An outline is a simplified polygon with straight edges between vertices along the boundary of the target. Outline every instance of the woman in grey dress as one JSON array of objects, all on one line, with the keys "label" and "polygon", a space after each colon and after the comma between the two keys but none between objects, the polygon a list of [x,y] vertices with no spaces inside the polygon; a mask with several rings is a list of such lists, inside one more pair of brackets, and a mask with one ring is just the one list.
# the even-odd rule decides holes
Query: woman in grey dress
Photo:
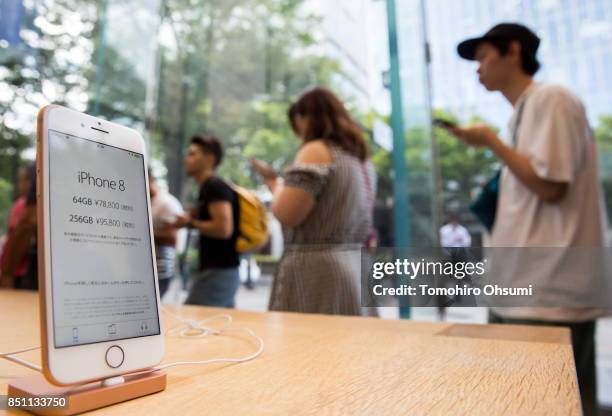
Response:
[{"label": "woman in grey dress", "polygon": [[372,232],[372,209],[375,197],[376,180],[367,145],[358,126],[350,117],[340,100],[327,89],[316,87],[304,93],[288,112],[289,120],[295,133],[303,142],[293,164],[285,170],[283,179],[278,178],[275,172],[262,162],[254,161],[254,167],[262,176],[274,195],[272,211],[283,226],[285,241],[285,250],[276,272],[269,305],[270,310],[333,314],[360,315],[364,309],[360,307],[361,249]]}]

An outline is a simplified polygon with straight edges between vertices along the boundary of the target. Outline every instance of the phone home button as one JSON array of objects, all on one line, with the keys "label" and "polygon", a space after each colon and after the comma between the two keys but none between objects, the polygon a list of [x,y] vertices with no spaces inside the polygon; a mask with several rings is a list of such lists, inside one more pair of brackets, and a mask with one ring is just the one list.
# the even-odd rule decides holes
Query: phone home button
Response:
[{"label": "phone home button", "polygon": [[119,346],[115,345],[110,347],[109,347],[106,353],[105,357],[107,365],[112,368],[116,368],[122,365],[124,358],[124,352]]}]

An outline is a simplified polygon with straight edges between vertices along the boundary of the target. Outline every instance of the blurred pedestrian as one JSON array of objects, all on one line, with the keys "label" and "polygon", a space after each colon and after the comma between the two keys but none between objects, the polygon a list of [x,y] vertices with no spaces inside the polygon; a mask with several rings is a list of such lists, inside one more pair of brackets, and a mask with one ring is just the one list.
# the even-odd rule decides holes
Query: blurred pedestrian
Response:
[{"label": "blurred pedestrian", "polygon": [[283,226],[285,235],[285,248],[275,276],[269,306],[271,310],[332,314],[358,315],[362,313],[360,298],[361,250],[372,231],[372,213],[376,190],[376,179],[367,144],[358,125],[351,118],[341,101],[331,91],[317,86],[307,91],[289,109],[288,116],[292,129],[302,142],[293,164],[286,169],[282,179],[265,163],[254,159],[253,165],[273,194],[272,211]]},{"label": "blurred pedestrian", "polygon": [[[572,92],[561,86],[534,82],[533,77],[540,66],[536,56],[540,40],[529,28],[518,24],[504,23],[494,27],[482,36],[458,44],[458,53],[462,58],[478,61],[479,81],[490,91],[499,91],[515,109],[509,124],[511,139],[507,144],[491,129],[485,126],[448,128],[467,144],[489,148],[504,165],[499,180],[499,192],[491,241],[494,247],[556,247],[545,261],[540,258],[535,261],[516,261],[497,270],[523,266],[530,267],[529,279],[540,289],[544,290],[558,307],[493,308],[491,322],[568,326],[571,331],[573,348],[584,413],[593,416],[597,411],[595,373],[595,319],[603,313],[601,309],[587,305],[582,308],[566,307],[575,295],[566,289],[574,285],[582,291],[597,291],[599,275],[595,264],[566,263],[566,259],[575,253],[575,247],[604,247],[606,226],[598,173],[598,160],[595,143],[583,104]],[[524,274],[515,272],[513,279],[521,279]]]},{"label": "blurred pedestrian", "polygon": [[460,222],[458,214],[452,214],[448,223],[442,226],[440,230],[440,243],[443,248],[466,248],[471,246],[471,237],[468,231]]},{"label": "blurred pedestrian", "polygon": [[[466,228],[460,222],[460,218],[458,213],[451,213],[449,217],[448,223],[442,226],[439,233],[440,240],[440,244],[443,249],[446,256],[453,263],[462,263],[468,260],[468,254],[467,249],[471,246],[472,242],[471,236]],[[472,297],[448,296],[436,296],[436,302],[440,320],[444,322],[446,315],[446,308],[460,300],[467,299]],[[444,279],[436,282],[438,287],[449,287],[457,284],[458,282]],[[460,286],[466,286],[471,284],[471,280],[470,276],[459,278]]]},{"label": "blurred pedestrian", "polygon": [[196,181],[200,189],[195,214],[178,215],[174,225],[178,228],[187,226],[199,232],[199,270],[193,277],[193,282],[186,303],[191,304],[224,307],[235,307],[235,296],[239,286],[239,256],[236,246],[239,229],[239,208],[238,197],[234,191],[215,171],[223,159],[223,146],[217,138],[211,135],[193,136],[184,161],[186,173]]},{"label": "blurred pedestrian", "polygon": [[176,261],[177,229],[171,224],[176,221],[178,215],[182,215],[184,212],[181,203],[171,194],[159,186],[152,172],[149,168],[149,187],[151,203],[151,213],[153,225],[158,281],[160,298],[163,297],[176,273]]},{"label": "blurred pedestrian", "polygon": [[36,200],[36,175],[35,166],[31,164],[20,168],[17,186],[18,197],[13,205],[9,219],[9,225],[6,240],[0,256],[0,287],[22,289],[37,290],[38,286],[36,231],[37,223]]}]

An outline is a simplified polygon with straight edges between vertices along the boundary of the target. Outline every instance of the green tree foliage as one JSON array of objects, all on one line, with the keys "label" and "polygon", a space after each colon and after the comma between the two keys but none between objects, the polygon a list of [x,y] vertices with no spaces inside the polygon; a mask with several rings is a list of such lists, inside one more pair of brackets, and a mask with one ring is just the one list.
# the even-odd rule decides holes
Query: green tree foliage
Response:
[{"label": "green tree foliage", "polygon": [[372,162],[375,168],[377,176],[377,199],[380,201],[385,201],[393,196],[392,162],[391,152],[383,148],[374,141],[373,134],[374,122],[377,120],[388,125],[390,124],[390,118],[374,111],[370,111],[364,115],[357,113],[356,117],[363,127],[369,141]]},{"label": "green tree foliage", "polygon": [[256,186],[247,160],[251,157],[260,157],[280,169],[291,161],[299,144],[287,124],[286,111],[291,101],[307,86],[318,84],[330,85],[333,77],[341,72],[338,64],[315,51],[316,40],[312,36],[320,19],[304,13],[302,0],[162,0],[159,60],[160,65],[156,93],[155,114],[147,113],[145,103],[151,91],[137,67],[148,52],[129,43],[135,33],[144,33],[157,26],[151,19],[158,11],[143,12],[141,1],[130,3],[84,0],[43,0],[27,4],[22,29],[22,44],[15,45],[0,44],[0,176],[12,183],[16,180],[21,152],[32,145],[36,113],[40,107],[50,102],[64,105],[136,127],[145,127],[153,140],[153,154],[162,157],[168,168],[171,190],[180,195],[183,181],[182,157],[187,138],[194,133],[213,131],[226,144],[227,154],[221,173],[242,184]]},{"label": "green tree foliage", "polygon": [[0,179],[0,235],[4,235],[4,230],[6,230],[8,223],[8,218],[10,214],[10,209],[12,205],[13,201],[13,185],[5,179],[1,178]]},{"label": "green tree foliage", "polygon": [[[91,98],[87,104],[86,113],[98,116],[127,125],[136,126],[143,122],[145,118],[146,86],[144,80],[135,73],[131,64],[120,55],[115,48],[109,45],[103,45],[97,44],[93,56],[97,56],[99,48],[103,47],[105,58],[100,68],[91,65],[84,73],[88,81],[88,94]],[[96,91],[96,82],[100,82],[100,89]],[[102,79],[96,80],[97,75]],[[97,107],[97,113],[93,110]]]},{"label": "green tree foliage", "polygon": [[[100,80],[99,100],[101,105],[98,114],[109,119],[120,119],[125,124],[134,124],[144,118],[145,85],[142,79],[135,74],[132,67],[114,46],[100,40],[101,17],[108,3],[90,0],[42,0],[35,2],[25,2],[20,43],[14,46],[0,41],[0,140],[0,178],[4,178],[10,184],[15,184],[23,150],[33,147],[37,112],[42,106],[52,103],[90,112],[98,91],[94,91],[95,81]],[[106,60],[99,62],[96,58],[102,46]],[[0,205],[0,212],[8,212],[8,206]]]},{"label": "green tree foliage", "polygon": [[[600,154],[605,155],[612,155],[612,115],[600,116],[598,125],[594,132],[597,141],[598,147]],[[612,172],[612,166],[610,166],[609,172]]]},{"label": "green tree foliage", "polygon": [[[5,230],[5,219],[15,195],[14,190],[23,151],[33,146],[36,118],[39,108],[51,102],[83,109],[86,99],[83,95],[87,85],[83,71],[89,60],[92,44],[89,40],[93,31],[96,8],[93,1],[61,0],[43,0],[35,2],[24,2],[24,13],[20,44],[12,45],[0,40],[0,177],[3,181],[0,187],[0,234]],[[7,192],[11,193],[7,199]]]},{"label": "green tree foliage", "polygon": [[612,220],[612,115],[600,116],[598,126],[594,131],[598,147],[600,162],[600,169],[608,217],[608,218]]},{"label": "green tree foliage", "polygon": [[[31,146],[31,136],[23,134],[18,130],[9,128],[5,126],[3,121],[0,121],[0,177],[6,180],[10,183],[16,183],[17,179],[17,174],[21,161],[20,153]],[[4,206],[0,205],[0,211],[3,210]]]},{"label": "green tree foliage", "polygon": [[[438,144],[442,191],[444,195],[444,208],[464,209],[470,202],[481,185],[492,176],[498,164],[495,157],[490,150],[468,146],[463,143],[443,128],[435,127],[435,132]],[[453,115],[441,110],[435,110],[433,116],[457,123],[461,122]],[[487,124],[486,121],[476,116],[469,120],[467,124],[483,123]]]},{"label": "green tree foliage", "polygon": [[308,51],[315,41],[311,35],[318,20],[315,16],[303,15],[302,0],[243,0],[238,2],[216,1],[197,1],[198,7],[194,7],[192,0],[168,0],[165,4],[163,23],[164,31],[171,34],[173,41],[162,49],[161,87],[158,102],[158,112],[156,121],[158,141],[163,150],[169,174],[169,184],[172,192],[180,195],[184,176],[182,169],[182,154],[189,138],[193,133],[214,132],[226,146],[226,157],[220,173],[241,184],[251,186],[255,184],[247,161],[251,157],[259,157],[280,168],[291,160],[298,145],[287,123],[286,111],[292,99],[307,86],[315,84],[330,84],[331,75],[340,70],[335,62]]},{"label": "green tree foliage", "polygon": [[[443,197],[444,205],[458,206],[465,208],[471,200],[474,192],[482,183],[492,175],[497,165],[494,155],[488,150],[474,148],[466,145],[444,129],[436,127],[434,131],[437,140]],[[409,171],[409,182],[411,202],[429,209],[427,201],[433,187],[431,183],[431,148],[429,132],[426,128],[416,128],[409,130],[406,134],[406,161]],[[377,171],[379,188],[378,199],[383,200],[393,195],[392,163],[391,153],[372,143],[372,159]],[[434,117],[443,119],[458,123],[457,117],[442,110],[434,110]],[[378,115],[372,114],[368,117],[376,117],[388,123],[388,119]],[[481,118],[475,117],[469,123],[485,122]],[[365,126],[372,127],[371,122]]]},{"label": "green tree foliage", "polygon": [[94,27],[96,9],[93,1],[59,0],[44,0],[36,2],[26,9],[21,32],[21,44],[10,46],[0,42],[0,88],[3,92],[0,102],[0,115],[7,130],[17,130],[23,134],[33,134],[36,115],[40,107],[50,102],[82,109],[87,99],[82,95],[88,84],[83,72],[88,63],[92,48],[91,38]]}]

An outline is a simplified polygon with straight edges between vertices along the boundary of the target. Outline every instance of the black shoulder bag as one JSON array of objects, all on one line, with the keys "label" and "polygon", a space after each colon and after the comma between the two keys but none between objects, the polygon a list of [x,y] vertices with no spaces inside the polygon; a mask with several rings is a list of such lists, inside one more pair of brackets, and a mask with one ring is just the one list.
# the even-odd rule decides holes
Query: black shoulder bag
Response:
[{"label": "black shoulder bag", "polygon": [[[470,210],[485,227],[490,232],[494,225],[496,217],[498,197],[499,193],[502,167],[500,168],[485,184],[476,198],[469,207]],[[522,117],[524,107],[527,99],[525,98],[519,107],[516,121],[514,124],[512,138],[512,147],[514,148],[516,145],[518,130]]]}]

